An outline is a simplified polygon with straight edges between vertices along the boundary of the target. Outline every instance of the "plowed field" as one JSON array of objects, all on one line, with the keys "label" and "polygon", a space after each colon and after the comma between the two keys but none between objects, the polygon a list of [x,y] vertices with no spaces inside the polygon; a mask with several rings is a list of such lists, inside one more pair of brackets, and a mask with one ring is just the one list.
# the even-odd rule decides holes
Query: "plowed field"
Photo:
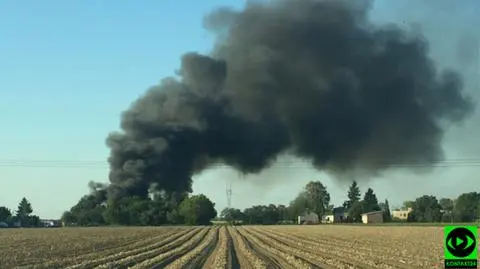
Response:
[{"label": "plowed field", "polygon": [[317,225],[315,226],[262,226],[210,227],[88,228],[31,229],[8,229],[0,230],[0,268],[60,268],[64,269],[105,268],[119,269],[126,268],[144,269],[163,268],[335,268],[409,268],[443,268],[443,227],[385,227],[334,225]]}]

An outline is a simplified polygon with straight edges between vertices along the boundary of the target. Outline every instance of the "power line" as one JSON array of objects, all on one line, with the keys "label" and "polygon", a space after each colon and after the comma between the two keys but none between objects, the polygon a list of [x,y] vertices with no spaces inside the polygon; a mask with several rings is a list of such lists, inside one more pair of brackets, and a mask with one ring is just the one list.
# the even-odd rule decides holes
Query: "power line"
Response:
[{"label": "power line", "polygon": [[[16,163],[49,164],[84,164],[88,165],[103,164],[108,164],[108,161],[94,160],[46,160],[24,159],[0,159],[0,163]],[[480,163],[480,156],[475,158],[453,158],[440,161],[438,162],[441,163]],[[279,161],[275,161],[276,164],[289,164],[308,163],[308,162],[297,160],[281,160]],[[363,158],[360,160],[381,160],[385,160],[385,158]],[[349,161],[349,159],[344,159],[345,161]],[[337,160],[343,160],[341,159],[334,159]],[[221,164],[220,162],[216,164]]]},{"label": "power line", "polygon": [[[56,160],[35,160],[29,159],[21,160],[7,159],[1,160],[0,158],[0,167],[29,167],[36,168],[34,167],[45,168],[101,168],[105,169],[109,168],[109,163],[105,161],[94,160],[90,161]],[[366,158],[362,160],[378,161],[377,166],[388,168],[402,168],[443,167],[451,168],[456,167],[480,167],[480,158],[464,158],[448,159],[434,163],[389,163],[385,162],[384,164],[381,163],[382,159],[380,158],[375,159],[373,158]],[[274,162],[273,165],[277,165],[277,168],[313,168],[312,163],[298,160],[284,160]],[[213,163],[207,168],[228,168],[230,166],[223,163]]]}]

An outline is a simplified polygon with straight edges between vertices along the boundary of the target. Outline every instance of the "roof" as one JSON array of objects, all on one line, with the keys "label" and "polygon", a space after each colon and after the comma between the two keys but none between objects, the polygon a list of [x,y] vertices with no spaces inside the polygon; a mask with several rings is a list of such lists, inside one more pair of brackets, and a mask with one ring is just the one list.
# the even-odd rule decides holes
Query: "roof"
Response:
[{"label": "roof", "polygon": [[391,212],[410,212],[413,210],[410,208],[408,209],[400,209],[394,210]]},{"label": "roof", "polygon": [[381,211],[374,211],[361,214],[362,216],[365,215],[371,215],[380,213],[383,214],[383,211],[379,210]]},{"label": "roof", "polygon": [[345,211],[346,211],[344,207],[337,207],[332,210],[332,211],[334,214],[337,213],[345,213]]}]

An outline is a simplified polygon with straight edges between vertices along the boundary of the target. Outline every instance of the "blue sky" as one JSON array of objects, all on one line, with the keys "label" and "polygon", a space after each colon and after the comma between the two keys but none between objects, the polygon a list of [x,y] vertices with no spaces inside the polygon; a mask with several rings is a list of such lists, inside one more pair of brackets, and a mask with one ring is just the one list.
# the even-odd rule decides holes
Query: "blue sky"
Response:
[{"label": "blue sky", "polygon": [[[241,7],[244,1],[145,0],[141,1],[4,1],[0,2],[0,182],[0,204],[15,208],[19,200],[24,196],[31,200],[36,213],[44,217],[57,217],[87,192],[87,184],[90,180],[106,182],[108,173],[106,162],[108,151],[105,145],[105,138],[110,131],[118,130],[120,113],[150,86],[156,84],[162,78],[173,74],[178,65],[181,54],[190,51],[207,53],[213,41],[202,27],[202,17],[213,8],[222,5]],[[344,186],[331,180],[324,174],[305,168],[296,168],[285,171],[275,167],[261,174],[239,182],[236,174],[228,169],[207,171],[195,179],[194,190],[208,194],[220,208],[225,206],[225,178],[232,178],[234,189],[233,202],[242,207],[257,203],[288,203],[308,180],[323,180],[340,203],[343,198]],[[393,6],[393,1],[380,0],[374,13],[377,19],[397,21],[410,20],[422,23],[433,39],[442,40],[452,33],[473,33],[474,12],[479,12],[475,1],[457,1],[465,6],[447,9],[441,15],[439,9],[407,1]],[[93,167],[31,167],[23,165],[11,166],[14,160],[87,161],[105,161],[104,165]],[[416,193],[399,194],[387,189],[392,184],[380,179],[369,184],[384,191],[380,198],[388,197],[399,203],[403,199],[415,197]],[[453,41],[438,42],[437,51],[443,55],[453,55]],[[459,146],[453,141],[451,153],[467,156],[473,148]],[[474,125],[468,133],[457,131],[468,140],[478,134]],[[447,174],[455,177],[457,171],[439,171],[431,178]],[[439,192],[443,195],[456,195],[461,189]],[[478,169],[470,171],[464,170],[458,175],[478,173]],[[441,56],[438,61],[453,63],[450,58]],[[431,181],[424,180],[422,190],[428,189]],[[444,179],[444,189],[455,183]],[[412,182],[420,180],[414,175],[408,175]],[[303,179],[292,182],[292,176]],[[405,177],[402,173],[390,177]],[[448,23],[443,16],[453,20]],[[271,184],[273,177],[278,184]]]}]

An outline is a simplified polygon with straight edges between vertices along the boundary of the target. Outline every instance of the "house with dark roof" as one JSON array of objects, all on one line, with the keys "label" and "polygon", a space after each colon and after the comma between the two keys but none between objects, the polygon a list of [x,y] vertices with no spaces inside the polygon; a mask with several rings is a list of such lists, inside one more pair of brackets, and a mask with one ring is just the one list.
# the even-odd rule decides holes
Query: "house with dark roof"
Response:
[{"label": "house with dark roof", "polygon": [[322,219],[322,223],[339,223],[346,222],[347,220],[348,214],[345,208],[343,207],[337,207],[333,208],[332,212],[323,216]]}]

